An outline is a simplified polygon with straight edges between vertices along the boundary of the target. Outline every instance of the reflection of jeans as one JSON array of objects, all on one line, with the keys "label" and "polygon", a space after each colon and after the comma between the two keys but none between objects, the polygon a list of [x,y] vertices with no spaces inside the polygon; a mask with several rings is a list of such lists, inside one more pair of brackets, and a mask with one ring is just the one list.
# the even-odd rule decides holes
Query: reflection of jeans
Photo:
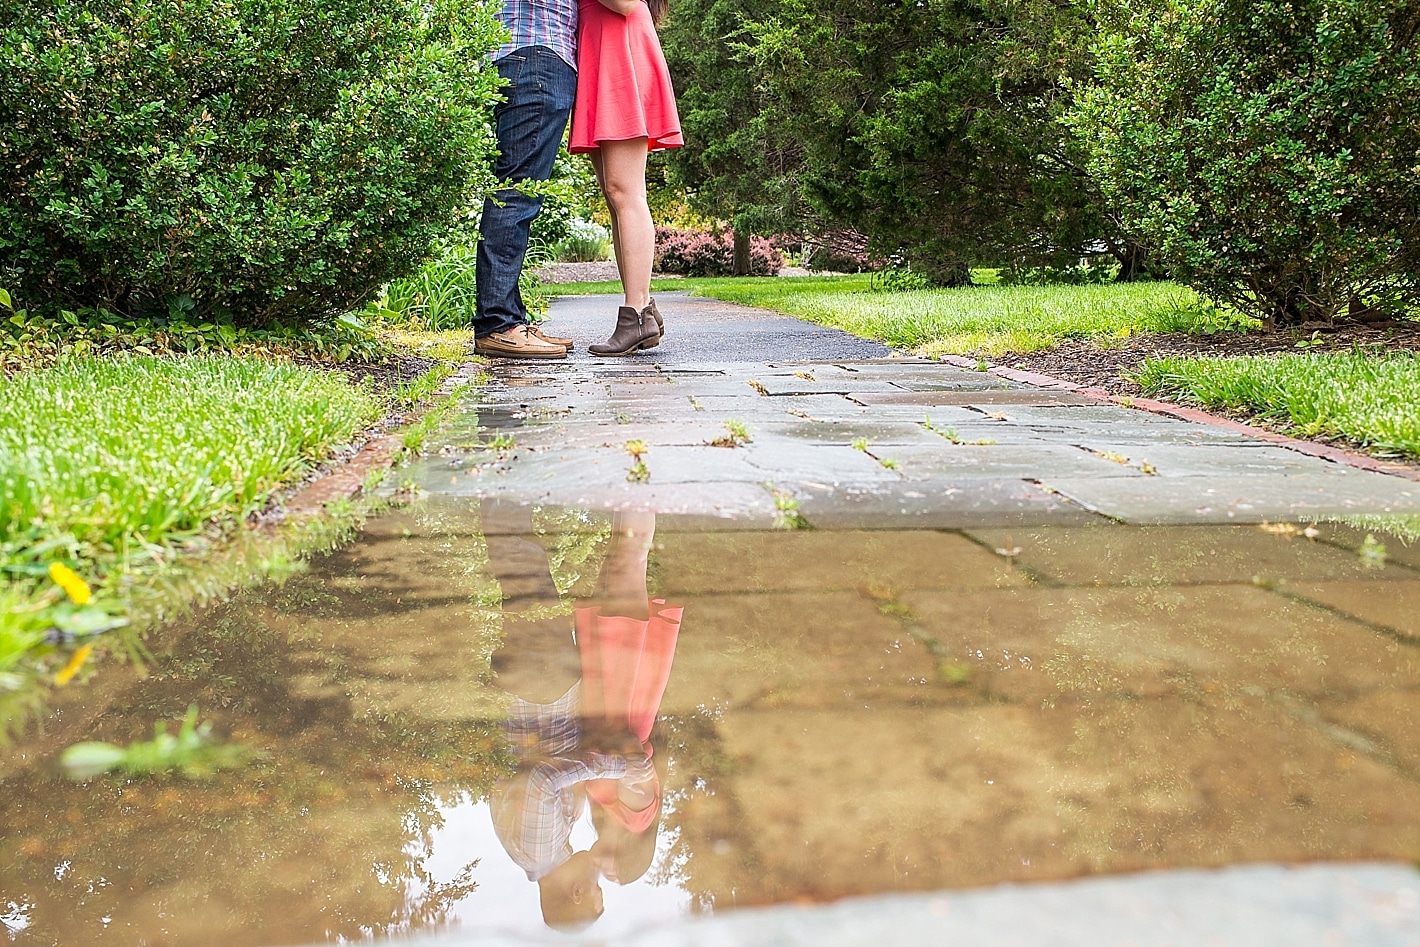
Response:
[{"label": "reflection of jeans", "polygon": [[[546,46],[523,47],[497,61],[498,74],[509,82],[503,91],[507,99],[494,110],[499,155],[495,163],[495,177],[501,182],[544,181],[549,180],[575,98],[576,71]],[[518,283],[528,245],[531,223],[542,207],[542,198],[526,196],[506,187],[485,201],[480,226],[481,233],[476,262],[477,289],[475,335],[481,337],[528,322]]]}]

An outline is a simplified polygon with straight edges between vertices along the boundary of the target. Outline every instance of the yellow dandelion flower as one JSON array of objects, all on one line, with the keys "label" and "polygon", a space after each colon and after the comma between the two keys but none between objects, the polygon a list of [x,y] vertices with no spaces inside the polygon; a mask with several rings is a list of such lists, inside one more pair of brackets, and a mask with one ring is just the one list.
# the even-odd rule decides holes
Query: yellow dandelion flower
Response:
[{"label": "yellow dandelion flower", "polygon": [[65,686],[82,667],[93,650],[93,644],[87,644],[77,650],[66,665],[55,675],[54,681],[57,686]]},{"label": "yellow dandelion flower", "polygon": [[54,562],[49,566],[48,573],[50,577],[68,596],[76,605],[87,605],[93,597],[90,588],[86,582],[71,569],[59,562]]}]

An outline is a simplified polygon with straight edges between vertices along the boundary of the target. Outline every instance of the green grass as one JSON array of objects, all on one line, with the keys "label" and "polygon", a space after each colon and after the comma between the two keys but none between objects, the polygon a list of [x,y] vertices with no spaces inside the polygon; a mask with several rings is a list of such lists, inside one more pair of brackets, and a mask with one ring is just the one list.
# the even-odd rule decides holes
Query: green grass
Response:
[{"label": "green grass", "polygon": [[1354,351],[1350,352],[1216,358],[1166,358],[1146,360],[1133,377],[1149,394],[1168,396],[1208,407],[1243,412],[1278,423],[1302,437],[1338,436],[1380,452],[1420,459],[1420,354],[1401,352],[1386,355]]},{"label": "green grass", "polygon": [[[1105,344],[1137,334],[1169,332],[1204,333],[1245,329],[1253,323],[1214,307],[1189,290],[1167,282],[1070,286],[977,286],[965,288],[874,292],[870,274],[831,277],[655,280],[654,291],[677,290],[775,310],[921,354],[1027,352],[1047,349],[1068,338],[1088,339]],[[619,291],[618,283],[584,283],[547,287],[559,295]]]},{"label": "green grass", "polygon": [[49,561],[63,559],[90,578],[119,564],[158,554],[171,544],[204,531],[216,519],[242,518],[262,506],[270,492],[380,415],[384,407],[377,396],[326,373],[261,360],[214,357],[178,358],[79,359],[0,381],[0,570],[12,577],[39,578]]}]

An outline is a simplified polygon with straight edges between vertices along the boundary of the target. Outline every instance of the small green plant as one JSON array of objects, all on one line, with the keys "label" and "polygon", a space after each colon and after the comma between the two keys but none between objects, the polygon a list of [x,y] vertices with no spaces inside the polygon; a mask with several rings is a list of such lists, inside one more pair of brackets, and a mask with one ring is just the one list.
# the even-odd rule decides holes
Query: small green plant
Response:
[{"label": "small green plant", "polygon": [[705,407],[693,396],[689,396],[689,400],[694,411],[704,411]]},{"label": "small green plant", "polygon": [[1379,569],[1385,566],[1387,555],[1386,546],[1377,540],[1374,535],[1367,533],[1359,551],[1360,558],[1365,567],[1369,569]]},{"label": "small green plant", "polygon": [[889,458],[877,458],[880,465],[885,468],[891,470],[895,470],[899,469],[899,464],[896,460]]},{"label": "small green plant", "polygon": [[650,471],[644,461],[644,455],[649,452],[647,445],[642,440],[630,440],[624,446],[625,452],[634,460],[628,471],[626,479],[630,482],[643,483],[649,481]]},{"label": "small green plant", "polygon": [[969,441],[962,439],[953,428],[939,428],[934,425],[929,416],[921,425],[927,430],[941,437],[953,445],[980,446],[988,446],[995,445],[998,441],[988,438]]},{"label": "small green plant", "polygon": [[865,438],[856,438],[851,443],[852,449],[866,453],[868,452],[869,441]]},{"label": "small green plant", "polygon": [[774,522],[775,527],[780,529],[795,530],[808,529],[810,525],[800,512],[798,499],[788,491],[776,488],[771,484],[766,484],[766,488],[770,491],[775,507],[776,512]]},{"label": "small green plant", "polygon": [[469,385],[460,385],[446,396],[436,401],[420,419],[405,430],[401,436],[401,442],[404,452],[409,455],[416,455],[422,452],[429,435],[436,429],[456,410],[463,395]]},{"label": "small green plant", "polygon": [[426,401],[452,373],[452,367],[446,364],[437,364],[413,380],[397,384],[395,390],[395,400],[404,407],[412,407]]},{"label": "small green plant", "polygon": [[752,439],[748,426],[742,421],[731,419],[724,422],[726,434],[709,442],[709,446],[729,448],[737,448],[749,443]]},{"label": "small green plant", "polygon": [[256,755],[239,744],[223,743],[212,736],[211,722],[199,723],[197,705],[191,705],[174,735],[168,733],[166,721],[157,721],[153,740],[137,740],[124,747],[104,742],[86,742],[69,746],[61,755],[61,763],[69,778],[81,781],[109,772],[117,771],[132,775],[156,775],[173,773],[192,778],[204,778],[222,769],[239,767]]},{"label": "small green plant", "polygon": [[630,414],[623,412],[618,412],[615,416],[615,422],[619,425],[625,425],[631,423],[633,419]]},{"label": "small green plant", "polygon": [[509,450],[516,446],[516,440],[513,434],[501,433],[494,436],[485,442],[485,445],[488,449],[500,451]]}]

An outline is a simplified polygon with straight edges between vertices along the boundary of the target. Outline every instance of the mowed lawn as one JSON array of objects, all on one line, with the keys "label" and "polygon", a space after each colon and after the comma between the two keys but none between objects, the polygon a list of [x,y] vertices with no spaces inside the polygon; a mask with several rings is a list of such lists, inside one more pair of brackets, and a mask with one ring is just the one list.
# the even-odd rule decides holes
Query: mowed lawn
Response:
[{"label": "mowed lawn", "polygon": [[1147,393],[1267,420],[1301,437],[1340,437],[1384,454],[1420,459],[1420,355],[1414,352],[1343,352],[1209,358],[1166,358],[1146,360],[1133,377]]},{"label": "mowed lawn", "polygon": [[[829,277],[747,278],[656,280],[654,291],[686,290],[694,294],[776,310],[919,354],[999,354],[1044,350],[1067,338],[1094,340],[1103,343],[1141,333],[1177,332],[1201,334],[1246,329],[1252,322],[1217,309],[1188,289],[1166,282],[1072,286],[1016,286],[990,285],[951,289],[894,291],[874,290],[870,274]],[[554,295],[620,291],[617,283],[582,283],[546,287]]]},{"label": "mowed lawn", "polygon": [[383,399],[335,374],[257,359],[219,356],[172,358],[118,356],[74,360],[0,380],[0,673],[36,642],[55,600],[51,568],[60,563],[102,594],[120,595],[124,572],[158,567],[187,539],[228,528],[266,503],[274,489],[302,474],[333,447],[347,441],[385,411]]}]

